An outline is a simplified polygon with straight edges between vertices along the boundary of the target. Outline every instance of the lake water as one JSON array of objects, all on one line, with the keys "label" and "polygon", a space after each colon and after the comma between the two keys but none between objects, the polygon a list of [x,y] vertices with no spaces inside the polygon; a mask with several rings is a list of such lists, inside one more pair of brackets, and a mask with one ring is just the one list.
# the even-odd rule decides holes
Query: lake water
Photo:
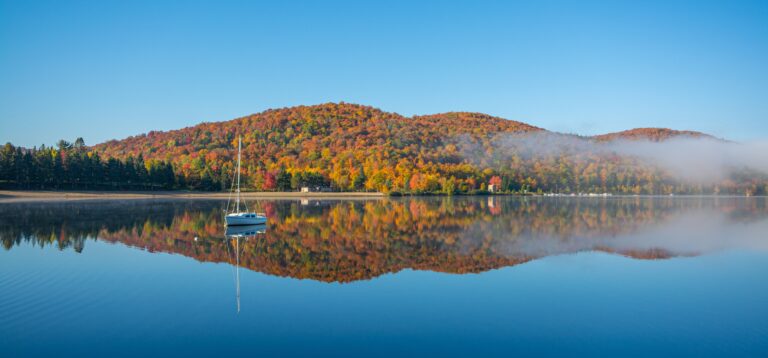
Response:
[{"label": "lake water", "polygon": [[765,198],[558,198],[460,197],[399,199],[254,201],[249,204],[268,215],[267,226],[225,233],[222,221],[223,201],[191,200],[72,201],[53,203],[0,203],[0,355],[4,357],[43,356],[187,356],[241,354],[252,356],[326,355],[343,356],[475,356],[479,355],[618,356],[768,356],[768,211]]}]

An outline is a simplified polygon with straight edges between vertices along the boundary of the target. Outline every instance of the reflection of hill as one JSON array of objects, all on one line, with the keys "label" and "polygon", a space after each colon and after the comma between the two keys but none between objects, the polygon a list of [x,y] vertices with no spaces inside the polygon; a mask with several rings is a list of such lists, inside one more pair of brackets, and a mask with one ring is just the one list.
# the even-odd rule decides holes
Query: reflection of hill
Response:
[{"label": "reflection of hill", "polygon": [[[541,256],[586,250],[599,250],[644,259],[666,258],[687,253],[671,252],[663,248],[631,248],[612,246],[617,237],[659,224],[683,211],[716,208],[735,220],[766,215],[765,200],[736,204],[733,198],[714,205],[713,199],[677,199],[617,198],[608,200],[513,198],[488,197],[484,198],[453,198],[336,202],[327,202],[317,206],[303,206],[296,202],[283,201],[262,203],[270,218],[267,233],[241,242],[244,251],[240,262],[243,267],[274,275],[328,281],[349,282],[407,269],[460,273],[479,272],[522,263]],[[87,238],[121,243],[151,251],[178,253],[201,261],[230,262],[221,219],[221,203],[212,201],[136,201],[125,204],[96,203],[20,204],[0,206],[0,235],[6,249],[25,241],[82,251]]]}]

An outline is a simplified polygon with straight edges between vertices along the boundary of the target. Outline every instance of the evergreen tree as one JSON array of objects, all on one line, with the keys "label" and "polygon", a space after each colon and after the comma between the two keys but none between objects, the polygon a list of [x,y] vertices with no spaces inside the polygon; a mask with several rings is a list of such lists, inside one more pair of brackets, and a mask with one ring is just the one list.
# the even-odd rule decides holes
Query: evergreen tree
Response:
[{"label": "evergreen tree", "polygon": [[277,191],[290,191],[292,186],[292,176],[286,171],[284,167],[280,169],[277,175]]}]

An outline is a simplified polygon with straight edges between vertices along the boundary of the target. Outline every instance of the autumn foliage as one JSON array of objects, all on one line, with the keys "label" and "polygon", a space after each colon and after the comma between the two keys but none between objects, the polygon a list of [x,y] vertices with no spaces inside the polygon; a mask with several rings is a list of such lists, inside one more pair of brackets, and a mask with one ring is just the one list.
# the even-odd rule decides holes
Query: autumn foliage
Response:
[{"label": "autumn foliage", "polygon": [[[343,103],[326,104],[276,109],[224,122],[206,123],[177,130],[149,133],[99,144],[81,151],[104,162],[97,169],[106,167],[108,160],[136,167],[139,159],[147,171],[162,169],[163,178],[113,185],[111,179],[94,182],[98,188],[111,185],[115,188],[154,187],[224,191],[231,184],[238,136],[243,139],[243,190],[260,191],[293,191],[305,186],[325,188],[336,191],[372,191],[409,194],[437,194],[484,193],[492,183],[496,192],[519,193],[554,192],[561,193],[608,192],[618,194],[765,194],[768,181],[766,174],[741,170],[719,183],[695,183],[683,182],[654,165],[608,151],[584,152],[581,147],[585,143],[597,145],[616,139],[643,139],[659,141],[678,136],[703,137],[702,133],[650,128],[638,129],[590,138],[554,133],[523,123],[478,113],[458,112],[408,117],[367,106]],[[41,179],[18,174],[26,167],[15,164],[27,151],[11,148],[0,153],[0,187],[34,187]],[[69,149],[48,153],[63,163]],[[83,182],[73,176],[68,187]],[[166,173],[170,166],[174,178],[168,179]],[[28,167],[38,167],[34,161]],[[520,145],[528,141],[532,146]]]}]

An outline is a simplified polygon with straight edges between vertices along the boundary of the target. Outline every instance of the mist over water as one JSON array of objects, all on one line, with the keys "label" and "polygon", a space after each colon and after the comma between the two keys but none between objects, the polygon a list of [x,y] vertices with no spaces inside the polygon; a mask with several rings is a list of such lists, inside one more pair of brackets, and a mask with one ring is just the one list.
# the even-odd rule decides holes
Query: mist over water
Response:
[{"label": "mist over water", "polygon": [[[563,236],[530,232],[521,235],[516,240],[500,240],[494,242],[496,250],[512,255],[520,255],[534,257],[544,257],[554,255],[599,250],[621,253],[643,254],[664,253],[672,257],[676,256],[685,257],[710,254],[730,250],[748,250],[768,253],[768,214],[764,213],[745,222],[729,216],[722,208],[701,207],[698,208],[681,209],[677,212],[665,214],[663,219],[638,226],[637,223],[627,222],[621,224],[633,228],[623,230],[619,227],[614,227],[615,231],[574,233]],[[500,229],[493,234],[498,237],[503,237],[506,230]]]}]

